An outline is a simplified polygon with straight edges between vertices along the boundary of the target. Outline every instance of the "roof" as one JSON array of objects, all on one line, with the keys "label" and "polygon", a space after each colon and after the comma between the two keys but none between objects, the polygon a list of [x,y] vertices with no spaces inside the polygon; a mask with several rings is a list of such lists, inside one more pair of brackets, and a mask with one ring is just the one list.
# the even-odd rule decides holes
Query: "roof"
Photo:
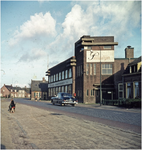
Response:
[{"label": "roof", "polygon": [[25,92],[30,94],[31,88],[23,88],[21,89],[25,90]]},{"label": "roof", "polygon": [[31,85],[31,91],[36,91],[43,92],[47,92],[48,90],[48,81],[42,82],[44,81],[40,81],[32,80]]},{"label": "roof", "polygon": [[18,91],[23,89],[20,88],[22,87],[13,87],[11,89]]},{"label": "roof", "polygon": [[[141,62],[142,55],[141,57],[140,55],[140,57],[135,59],[133,62],[129,63],[123,74],[124,75],[129,74],[133,74],[129,72],[131,71],[130,70],[131,66],[137,65],[140,61]],[[137,72],[137,74],[141,73],[141,65],[140,67],[137,71],[136,73],[135,71],[135,75]]]},{"label": "roof", "polygon": [[142,56],[140,56],[140,57],[136,59],[132,62],[127,65],[132,66],[140,62],[141,62],[142,58]]},{"label": "roof", "polygon": [[9,91],[13,88],[12,87],[11,85],[5,85],[5,86]]}]

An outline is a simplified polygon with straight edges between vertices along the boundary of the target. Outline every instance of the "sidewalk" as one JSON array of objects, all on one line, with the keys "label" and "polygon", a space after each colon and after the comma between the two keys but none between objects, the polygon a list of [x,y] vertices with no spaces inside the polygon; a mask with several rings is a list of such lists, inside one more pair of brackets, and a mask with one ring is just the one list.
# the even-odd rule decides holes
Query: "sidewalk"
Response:
[{"label": "sidewalk", "polygon": [[139,134],[115,128],[110,127],[99,123],[81,119],[79,119],[67,116],[64,114],[57,114],[57,113],[34,107],[17,103],[16,108],[16,113],[11,113],[7,112],[9,103],[8,101],[1,101],[1,124],[2,128],[1,133],[1,147],[7,149],[141,149],[141,137]]},{"label": "sidewalk", "polygon": [[[75,106],[82,107],[88,107],[98,109],[114,110],[119,111],[123,111],[132,112],[141,113],[141,109],[139,108],[127,108],[114,106],[106,105],[101,105],[100,107],[100,104],[89,104],[79,103]],[[42,102],[46,102],[51,104],[51,101],[41,100],[38,101]]]}]

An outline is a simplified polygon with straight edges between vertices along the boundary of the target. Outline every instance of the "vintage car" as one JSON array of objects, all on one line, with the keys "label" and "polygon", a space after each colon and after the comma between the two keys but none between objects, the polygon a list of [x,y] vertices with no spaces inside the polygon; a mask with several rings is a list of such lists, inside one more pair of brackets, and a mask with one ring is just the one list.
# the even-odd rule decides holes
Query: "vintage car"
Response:
[{"label": "vintage car", "polygon": [[71,94],[67,93],[66,93],[61,92],[57,94],[57,96],[51,98],[51,102],[53,105],[57,104],[62,106],[62,104],[66,105],[64,104],[69,104],[73,106],[74,106],[79,103],[78,102],[76,99],[77,98],[74,98]]}]

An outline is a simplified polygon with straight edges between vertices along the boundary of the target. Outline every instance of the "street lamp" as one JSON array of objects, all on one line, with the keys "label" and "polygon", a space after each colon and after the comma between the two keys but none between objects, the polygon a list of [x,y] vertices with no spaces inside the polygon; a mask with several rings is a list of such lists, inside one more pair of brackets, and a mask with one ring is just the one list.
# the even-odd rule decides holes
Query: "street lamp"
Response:
[{"label": "street lamp", "polygon": [[102,93],[101,80],[101,50],[100,46],[98,46],[100,50],[100,107],[102,103]]}]

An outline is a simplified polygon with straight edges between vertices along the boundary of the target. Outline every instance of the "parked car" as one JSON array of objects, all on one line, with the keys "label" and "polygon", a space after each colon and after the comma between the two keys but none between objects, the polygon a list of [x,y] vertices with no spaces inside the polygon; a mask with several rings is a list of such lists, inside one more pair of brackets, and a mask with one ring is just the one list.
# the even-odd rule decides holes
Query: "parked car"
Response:
[{"label": "parked car", "polygon": [[74,105],[78,104],[78,100],[75,99],[77,98],[74,98],[71,94],[67,93],[66,93],[61,92],[57,94],[57,96],[51,98],[51,102],[54,106],[54,104],[58,104],[62,106],[62,104],[66,105],[67,104],[71,104],[69,105],[76,106]]}]

